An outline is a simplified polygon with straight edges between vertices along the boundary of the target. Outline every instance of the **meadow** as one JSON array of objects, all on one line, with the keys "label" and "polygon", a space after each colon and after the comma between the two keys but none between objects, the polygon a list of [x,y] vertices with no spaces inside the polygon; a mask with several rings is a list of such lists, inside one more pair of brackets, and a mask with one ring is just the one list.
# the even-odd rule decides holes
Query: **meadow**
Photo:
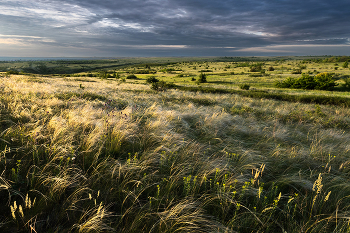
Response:
[{"label": "meadow", "polygon": [[[43,63],[13,62],[5,63],[0,79],[0,231],[5,232],[287,232],[350,232],[350,90],[347,84],[350,72],[346,64],[348,57],[292,58],[201,58],[137,59],[135,63],[131,59],[93,62],[81,61],[67,62],[66,70],[52,61]],[[324,73],[331,74],[336,85],[332,90],[310,90],[275,87],[288,77],[297,78],[305,74],[312,76]],[[156,88],[149,83],[150,77],[158,80],[163,86]],[[201,74],[205,74],[206,82],[198,82]],[[63,72],[55,73],[58,66]],[[251,70],[258,65],[260,70]]]}]

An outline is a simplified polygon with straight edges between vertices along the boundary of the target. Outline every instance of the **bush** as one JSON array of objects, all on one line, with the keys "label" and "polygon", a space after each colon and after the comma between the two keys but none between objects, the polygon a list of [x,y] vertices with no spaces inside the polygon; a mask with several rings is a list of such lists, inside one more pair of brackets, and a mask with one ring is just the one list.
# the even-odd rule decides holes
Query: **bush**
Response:
[{"label": "bush", "polygon": [[297,70],[292,71],[292,74],[301,74],[302,72],[302,70],[301,69],[297,69]]},{"label": "bush", "polygon": [[151,76],[147,78],[146,81],[146,82],[150,84],[159,82],[160,80],[155,77],[155,76]]},{"label": "bush", "polygon": [[263,64],[261,63],[256,63],[258,64],[254,64],[250,66],[250,72],[261,72],[263,70],[262,67]]},{"label": "bush", "polygon": [[206,75],[202,73],[200,75],[199,73],[198,83],[206,83],[207,82],[206,77]]},{"label": "bush", "polygon": [[347,88],[345,89],[350,89],[350,77],[345,78],[343,79],[345,83],[344,82],[343,87]]},{"label": "bush", "polygon": [[317,84],[315,81],[314,77],[307,74],[303,74],[300,78],[295,79],[293,84],[292,87],[292,88],[301,89],[307,89],[312,90],[310,89],[315,89],[315,88]]},{"label": "bush", "polygon": [[182,71],[180,70],[176,70],[173,68],[165,68],[158,71],[160,72],[167,73],[171,73],[175,71]]},{"label": "bush", "polygon": [[316,84],[315,89],[322,90],[332,90],[336,85],[335,81],[332,76],[331,74],[325,72],[323,73],[318,74],[314,77]]},{"label": "bush", "polygon": [[175,85],[171,83],[167,83],[164,81],[161,81],[157,82],[153,82],[151,85],[151,89],[158,91],[165,91],[170,88],[173,88]]},{"label": "bush", "polygon": [[274,67],[270,66],[268,69],[268,71],[274,71],[275,70]]},{"label": "bush", "polygon": [[108,74],[107,71],[100,71],[99,74],[98,74],[101,79],[107,79],[108,78]]},{"label": "bush", "polygon": [[344,68],[348,68],[348,61],[345,61],[342,67]]},{"label": "bush", "polygon": [[275,84],[275,86],[279,88],[292,88],[293,84],[294,86],[295,80],[296,79],[289,77],[287,78],[285,78],[287,79],[281,82],[278,82],[278,80]]},{"label": "bush", "polygon": [[127,76],[126,79],[138,79],[136,75],[132,74],[131,74]]},{"label": "bush", "polygon": [[290,77],[289,77],[285,80],[284,81],[275,83],[275,86],[281,88],[291,88],[302,89],[306,89],[313,90],[311,89],[326,90],[332,90],[336,84],[331,74],[327,73],[320,73],[315,76],[311,76],[307,74],[303,74],[300,78],[294,79]]},{"label": "bush", "polygon": [[243,84],[239,85],[240,89],[245,90],[249,90],[250,89],[250,85],[246,84]]},{"label": "bush", "polygon": [[12,74],[17,75],[20,73],[18,71],[14,70],[10,70],[6,72],[6,75],[11,75]]}]

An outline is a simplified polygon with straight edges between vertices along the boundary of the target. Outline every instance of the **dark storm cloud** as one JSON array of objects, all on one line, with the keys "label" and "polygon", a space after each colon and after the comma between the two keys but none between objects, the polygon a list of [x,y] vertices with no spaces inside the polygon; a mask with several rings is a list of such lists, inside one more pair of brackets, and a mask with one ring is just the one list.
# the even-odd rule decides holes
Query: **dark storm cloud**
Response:
[{"label": "dark storm cloud", "polygon": [[[35,1],[5,0],[0,2],[0,19],[2,23],[0,27],[0,51],[15,45],[14,50],[37,51],[47,56],[53,53],[66,51],[67,56],[87,55],[96,56],[177,56],[183,55],[192,56],[244,55],[254,51],[261,54],[276,53],[295,53],[299,51],[307,53],[307,45],[321,48],[326,46],[343,46],[348,49],[350,34],[349,18],[347,10],[350,9],[350,2],[346,0],[331,1],[325,0],[314,1],[288,0],[271,0],[267,1],[247,0],[242,1],[224,0],[220,1],[194,0],[132,0],[128,1],[112,0],[43,0]],[[329,52],[332,47],[325,50]]]}]

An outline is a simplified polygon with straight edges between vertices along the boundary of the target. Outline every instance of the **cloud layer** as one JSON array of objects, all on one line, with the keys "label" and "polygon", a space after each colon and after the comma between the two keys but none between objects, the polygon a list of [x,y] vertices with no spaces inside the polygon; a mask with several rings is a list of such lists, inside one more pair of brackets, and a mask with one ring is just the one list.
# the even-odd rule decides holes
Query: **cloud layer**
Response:
[{"label": "cloud layer", "polygon": [[325,0],[311,1],[291,0],[246,0],[242,1],[232,0],[209,1],[205,0],[132,0],[127,1],[113,0],[39,0],[35,1],[25,0],[2,0],[0,4],[0,56],[145,56],[231,56],[254,55],[320,55],[325,54],[344,55],[350,53],[350,30],[348,9],[350,9],[350,2],[346,0],[331,1]]}]

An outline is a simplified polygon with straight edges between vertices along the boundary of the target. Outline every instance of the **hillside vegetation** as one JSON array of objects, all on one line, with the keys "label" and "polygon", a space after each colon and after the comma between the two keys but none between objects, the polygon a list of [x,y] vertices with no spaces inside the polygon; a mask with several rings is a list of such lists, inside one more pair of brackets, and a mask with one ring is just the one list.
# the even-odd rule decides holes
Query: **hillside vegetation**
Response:
[{"label": "hillside vegetation", "polygon": [[[231,61],[227,57],[221,60],[195,61],[178,61],[171,64],[141,64],[109,69],[86,71],[69,75],[53,74],[34,74],[12,69],[2,73],[0,79],[0,231],[7,232],[348,232],[350,213],[350,101],[348,85],[349,68],[342,66],[344,58],[323,58],[319,60]],[[297,79],[306,75],[314,77],[323,72],[335,82],[332,90],[307,90],[275,85],[285,81],[288,77]],[[136,77],[128,78],[132,74]]]}]

